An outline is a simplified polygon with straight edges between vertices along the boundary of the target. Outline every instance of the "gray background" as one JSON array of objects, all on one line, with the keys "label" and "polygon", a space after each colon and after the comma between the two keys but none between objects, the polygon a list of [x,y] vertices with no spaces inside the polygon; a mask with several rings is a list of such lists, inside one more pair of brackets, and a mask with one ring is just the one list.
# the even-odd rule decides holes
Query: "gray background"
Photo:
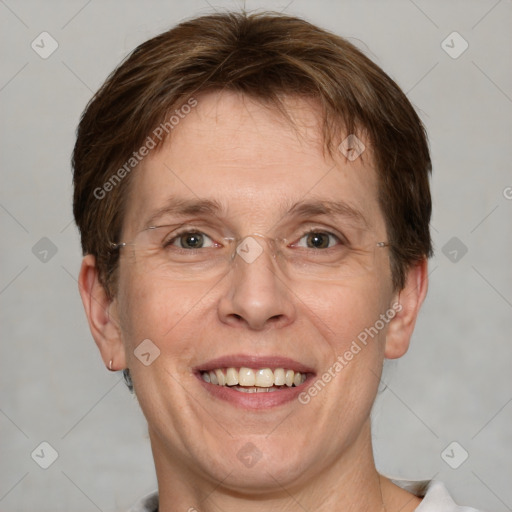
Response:
[{"label": "gray background", "polygon": [[[0,0],[2,68],[0,80],[2,185],[0,193],[2,244],[0,271],[1,340],[0,377],[0,511],[121,511],[157,485],[144,418],[118,373],[106,372],[88,329],[75,281],[81,260],[77,230],[72,222],[70,157],[77,123],[85,104],[118,62],[139,43],[188,17],[221,8],[240,8],[241,2],[169,1],[43,1]],[[437,252],[430,265],[431,278],[429,295],[420,316],[411,349],[403,359],[388,365],[383,378],[389,386],[381,392],[374,410],[375,451],[379,469],[387,475],[444,480],[457,501],[493,512],[512,510],[512,380],[511,376],[512,250],[512,175],[510,170],[512,119],[512,4],[510,0],[454,1],[286,1],[246,2],[246,9],[269,8],[299,15],[352,40],[396,80],[420,112],[430,137],[434,167],[433,182],[434,213],[432,228]],[[48,59],[41,58],[30,46],[46,30],[60,45]],[[58,452],[58,459],[46,470],[36,463],[50,462],[49,450],[36,449],[45,440]],[[456,59],[444,51],[460,52],[462,41],[452,37],[442,46],[442,41],[456,30],[470,46]],[[442,459],[443,451],[453,465],[461,462],[464,448],[470,457],[455,470]],[[454,440],[458,445],[445,451]]]}]

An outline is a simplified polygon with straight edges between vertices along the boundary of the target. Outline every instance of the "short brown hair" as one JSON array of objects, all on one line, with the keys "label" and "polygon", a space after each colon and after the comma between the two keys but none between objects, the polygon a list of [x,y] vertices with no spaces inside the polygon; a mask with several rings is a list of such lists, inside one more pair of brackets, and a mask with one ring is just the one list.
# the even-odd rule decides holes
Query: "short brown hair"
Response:
[{"label": "short brown hair", "polygon": [[108,78],[86,107],[79,124],[73,156],[74,178],[74,216],[80,230],[83,253],[95,255],[101,282],[111,296],[114,289],[118,254],[110,249],[110,243],[119,241],[130,178],[126,163],[154,130],[165,121],[172,111],[201,92],[220,90],[238,91],[283,109],[281,97],[299,94],[317,100],[321,106],[325,147],[331,154],[342,129],[347,134],[364,132],[372,147],[378,174],[379,200],[391,244],[391,260],[393,283],[396,289],[403,289],[407,267],[433,254],[429,226],[431,207],[429,180],[431,164],[426,133],[418,116],[405,95],[392,79],[348,41],[298,18],[270,12],[254,14],[230,12],[203,16],[183,22],[172,29],[145,42],[135,49]]}]

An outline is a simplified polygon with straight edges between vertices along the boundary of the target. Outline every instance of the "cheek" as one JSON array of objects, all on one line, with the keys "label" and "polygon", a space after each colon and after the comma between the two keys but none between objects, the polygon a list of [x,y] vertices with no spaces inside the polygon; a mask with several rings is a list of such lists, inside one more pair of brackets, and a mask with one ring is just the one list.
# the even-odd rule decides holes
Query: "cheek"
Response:
[{"label": "cheek", "polygon": [[[180,392],[181,385],[177,382],[184,382],[189,376],[189,363],[198,347],[192,342],[194,330],[200,329],[206,303],[204,288],[192,283],[180,283],[150,279],[133,273],[126,273],[122,288],[122,296],[119,301],[120,307],[120,324],[128,365],[140,404],[148,418],[159,414],[157,410],[167,407],[167,403],[161,396],[161,390],[167,390],[172,394]],[[137,357],[137,347],[145,340],[150,340],[159,350],[158,355],[153,362],[146,366]],[[176,403],[171,407],[178,407]]]},{"label": "cheek", "polygon": [[148,338],[152,340],[158,345],[165,339],[173,336],[173,331],[178,331],[181,323],[185,318],[201,308],[201,300],[205,290],[194,283],[180,283],[163,279],[151,279],[148,275],[142,276],[132,269],[120,274],[120,296],[119,300],[121,328],[125,344],[132,347],[144,339]]},{"label": "cheek", "polygon": [[338,355],[348,349],[352,340],[357,339],[358,335],[374,325],[388,308],[391,295],[383,284],[373,278],[368,278],[355,283],[333,284],[300,294],[301,302],[306,305],[305,315],[310,310],[309,316],[328,342],[333,352]]},{"label": "cheek", "polygon": [[384,345],[388,322],[383,322],[382,317],[390,307],[391,296],[383,290],[382,284],[374,280],[368,280],[365,285],[361,284],[353,287],[343,286],[336,287],[325,302],[325,307],[319,314],[328,326],[328,339],[332,356],[325,362],[328,368],[337,375],[338,384],[343,387],[345,396],[349,388],[358,394],[366,387],[364,383],[373,388],[369,381],[376,378],[371,372],[379,374],[384,352]]}]

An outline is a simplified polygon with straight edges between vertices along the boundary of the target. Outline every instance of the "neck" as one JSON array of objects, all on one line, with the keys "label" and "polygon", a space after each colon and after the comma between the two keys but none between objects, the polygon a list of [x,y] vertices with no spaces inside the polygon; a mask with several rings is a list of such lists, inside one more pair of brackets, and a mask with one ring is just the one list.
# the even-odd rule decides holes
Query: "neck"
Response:
[{"label": "neck", "polygon": [[[215,481],[189,465],[179,464],[179,457],[168,455],[158,436],[150,433],[159,489],[159,512],[174,512],[178,510],[209,512],[232,512],[242,510],[246,512],[300,510],[314,510],[318,512],[336,511],[353,512],[377,512],[386,511],[384,485],[375,467],[371,443],[370,421],[368,420],[357,438],[332,465],[324,467],[321,460],[312,461],[300,482],[287,481],[275,479],[274,490],[255,493],[242,493],[230,486],[229,473],[221,480]],[[260,470],[272,475],[272,468],[261,468]]]}]

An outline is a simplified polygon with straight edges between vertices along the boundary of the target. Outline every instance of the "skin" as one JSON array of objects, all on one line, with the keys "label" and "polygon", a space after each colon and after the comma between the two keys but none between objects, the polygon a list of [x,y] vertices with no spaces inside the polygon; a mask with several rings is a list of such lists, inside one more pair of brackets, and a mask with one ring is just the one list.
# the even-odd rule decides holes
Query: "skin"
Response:
[{"label": "skin", "polygon": [[[417,315],[427,291],[427,262],[410,267],[404,290],[396,291],[392,286],[387,249],[380,249],[370,272],[342,280],[328,282],[294,279],[279,272],[267,253],[251,264],[236,265],[220,279],[204,282],[197,280],[170,280],[157,268],[149,271],[126,254],[120,258],[119,280],[115,296],[111,301],[100,284],[93,255],[85,256],[79,276],[80,291],[94,339],[106,365],[113,359],[113,369],[130,368],[138,400],[146,417],[158,478],[161,512],[195,508],[202,511],[268,510],[365,511],[385,510],[406,512],[414,510],[421,501],[377,473],[372,455],[370,417],[384,359],[401,357],[407,350]],[[377,180],[370,148],[351,163],[341,153],[332,158],[323,154],[317,105],[307,99],[289,98],[285,101],[293,123],[264,104],[232,92],[198,95],[198,106],[175,128],[169,141],[146,157],[134,173],[123,229],[123,241],[129,241],[141,230],[150,212],[165,204],[171,194],[186,198],[215,198],[228,207],[223,220],[235,234],[273,233],[283,218],[282,198],[297,201],[311,198],[342,199],[363,214],[377,240],[387,240],[384,218],[377,201]],[[313,367],[317,376],[328,370],[362,330],[371,326],[398,300],[403,308],[320,393],[304,406],[296,400],[270,409],[245,411],[210,395],[191,370],[205,361],[230,354],[283,355]],[[160,356],[149,366],[142,365],[132,353],[139,343],[148,337],[160,349]],[[247,468],[236,455],[248,443],[253,443],[261,456],[256,464]],[[326,228],[325,219],[314,220]]]}]

